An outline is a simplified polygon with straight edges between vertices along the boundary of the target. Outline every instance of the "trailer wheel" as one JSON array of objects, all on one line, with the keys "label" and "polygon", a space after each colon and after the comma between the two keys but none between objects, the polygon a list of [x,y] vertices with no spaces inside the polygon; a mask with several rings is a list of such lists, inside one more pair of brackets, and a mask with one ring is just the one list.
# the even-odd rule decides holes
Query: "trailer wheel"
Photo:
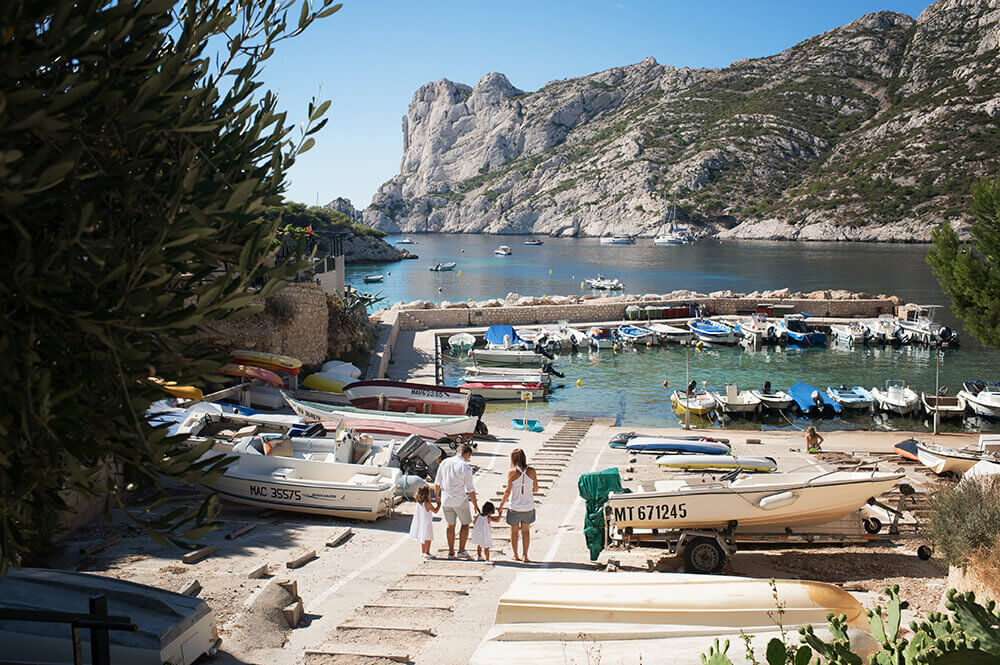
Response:
[{"label": "trailer wheel", "polygon": [[922,545],[917,548],[917,554],[919,559],[923,561],[927,561],[931,558],[933,551],[931,547],[927,545]]},{"label": "trailer wheel", "polygon": [[703,537],[696,537],[685,549],[683,555],[685,566],[688,571],[699,573],[711,573],[718,572],[722,567],[725,561],[725,552],[714,539]]},{"label": "trailer wheel", "polygon": [[883,526],[881,521],[875,517],[868,517],[863,520],[863,526],[866,533],[873,535],[879,533]]}]

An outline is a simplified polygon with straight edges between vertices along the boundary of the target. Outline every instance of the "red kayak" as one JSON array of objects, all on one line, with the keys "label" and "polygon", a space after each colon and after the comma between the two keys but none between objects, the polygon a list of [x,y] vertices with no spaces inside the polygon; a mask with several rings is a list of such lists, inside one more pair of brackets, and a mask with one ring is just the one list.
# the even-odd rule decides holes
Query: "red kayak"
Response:
[{"label": "red kayak", "polygon": [[344,387],[343,393],[353,406],[364,409],[444,415],[466,415],[470,394],[467,390],[439,385],[381,380],[355,382]]},{"label": "red kayak", "polygon": [[284,382],[275,372],[259,367],[248,365],[231,363],[223,366],[219,369],[219,373],[229,376],[243,378],[256,379],[277,387],[284,387]]}]

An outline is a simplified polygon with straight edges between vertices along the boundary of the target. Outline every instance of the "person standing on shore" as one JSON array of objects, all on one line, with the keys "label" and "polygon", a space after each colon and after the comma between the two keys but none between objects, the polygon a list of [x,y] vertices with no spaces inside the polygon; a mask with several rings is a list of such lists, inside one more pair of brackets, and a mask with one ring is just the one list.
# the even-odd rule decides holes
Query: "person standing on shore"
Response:
[{"label": "person standing on shore", "polygon": [[[479,512],[473,480],[473,471],[469,463],[472,453],[472,447],[464,443],[459,454],[446,459],[439,465],[435,479],[435,493],[438,503],[442,506],[444,518],[447,524],[446,536],[450,558],[472,559],[466,549],[473,512],[470,508],[470,502],[475,513]],[[459,546],[457,555],[455,551],[456,522],[461,522],[459,533]]]},{"label": "person standing on shore", "polygon": [[434,505],[430,500],[431,493],[429,485],[422,485],[415,494],[416,505],[410,528],[409,534],[412,539],[420,542],[423,557],[427,559],[435,558],[431,551],[431,546],[433,538],[433,514],[439,511],[440,504]]},{"label": "person standing on shore", "polygon": [[[514,559],[529,563],[528,553],[530,544],[530,526],[535,520],[535,505],[533,496],[538,490],[536,471],[527,464],[524,450],[517,448],[510,453],[511,468],[508,474],[506,488],[499,505],[498,514],[502,513],[503,507],[510,498],[510,504],[506,520],[511,529],[511,542]],[[518,546],[519,536],[521,541],[523,558],[518,556]]]}]

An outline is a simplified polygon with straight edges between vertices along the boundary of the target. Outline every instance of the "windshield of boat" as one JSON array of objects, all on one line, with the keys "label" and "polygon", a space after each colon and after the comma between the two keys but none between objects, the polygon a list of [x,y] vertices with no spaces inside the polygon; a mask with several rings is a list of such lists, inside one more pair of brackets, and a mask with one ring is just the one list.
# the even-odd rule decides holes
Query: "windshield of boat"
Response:
[{"label": "windshield of boat", "polygon": [[802,333],[809,332],[804,322],[800,320],[796,319],[791,319],[786,322],[788,329],[793,332],[798,332]]}]

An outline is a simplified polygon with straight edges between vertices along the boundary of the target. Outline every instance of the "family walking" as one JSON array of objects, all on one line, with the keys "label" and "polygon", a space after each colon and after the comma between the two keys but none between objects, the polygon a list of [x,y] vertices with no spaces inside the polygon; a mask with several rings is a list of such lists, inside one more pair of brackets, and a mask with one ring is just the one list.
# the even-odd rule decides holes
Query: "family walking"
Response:
[{"label": "family walking", "polygon": [[[431,486],[425,485],[418,489],[415,496],[416,506],[409,533],[411,538],[421,543],[423,558],[436,558],[431,550],[434,513],[442,512],[446,525],[446,539],[448,546],[448,557],[468,560],[472,558],[466,549],[469,539],[477,548],[477,559],[490,561],[490,551],[493,545],[490,523],[499,521],[509,498],[510,504],[506,520],[511,529],[511,542],[514,559],[529,562],[530,526],[535,520],[534,495],[538,490],[536,473],[528,464],[523,450],[517,448],[511,452],[511,468],[508,473],[506,487],[498,508],[486,501],[480,509],[475,491],[472,467],[469,462],[472,455],[472,447],[464,444],[458,454],[443,461],[438,468],[433,487],[433,502]],[[456,551],[456,534],[458,538],[458,546]]]}]

